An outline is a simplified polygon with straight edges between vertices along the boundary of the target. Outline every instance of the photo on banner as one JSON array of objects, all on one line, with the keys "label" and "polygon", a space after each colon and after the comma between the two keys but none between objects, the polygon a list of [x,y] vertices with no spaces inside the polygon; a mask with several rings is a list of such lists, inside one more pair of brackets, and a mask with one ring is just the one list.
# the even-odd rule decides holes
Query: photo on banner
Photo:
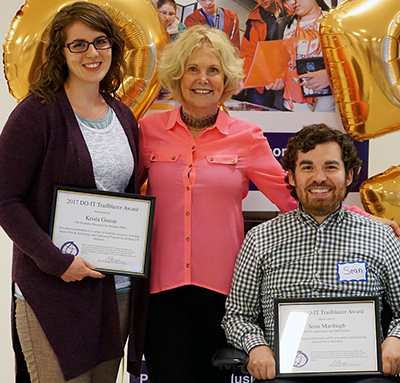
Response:
[{"label": "photo on banner", "polygon": [[[243,90],[228,101],[224,105],[228,113],[234,117],[253,122],[260,126],[270,142],[271,148],[279,161],[281,156],[279,152],[286,146],[287,139],[305,125],[316,123],[324,123],[333,128],[344,130],[339,113],[334,104],[332,95],[318,97],[317,106],[308,103],[302,108],[291,111],[282,111],[272,106],[269,96],[265,94],[266,98],[259,92],[262,81],[268,82],[276,78],[280,73],[287,72],[284,67],[284,63],[288,61],[293,50],[292,44],[284,40],[261,41],[255,50],[255,56],[253,62],[249,64],[252,69],[245,79]],[[243,48],[249,20],[255,9],[259,6],[257,2],[253,3],[243,2],[241,6],[231,0],[217,0],[217,5],[229,9],[238,14],[239,19],[241,39],[241,53],[243,57]],[[357,185],[350,194],[346,203],[362,207],[358,194],[358,185],[368,177],[368,162],[369,146],[368,141],[361,142],[355,141],[359,154],[363,161],[363,167]],[[148,113],[160,112],[174,109],[180,105],[172,99],[170,93],[164,88],[158,98],[151,107]],[[255,193],[251,192],[246,199],[243,207],[245,211],[277,210],[272,204],[264,203],[263,199],[259,197],[254,198]],[[191,10],[199,8],[200,4],[193,0],[181,0],[180,7],[183,9],[190,8]],[[318,111],[318,104],[333,106],[334,110],[326,111]],[[327,7],[333,7],[342,1],[332,0],[325,0]],[[312,50],[321,53],[320,45],[312,41]],[[272,62],[271,71],[267,71],[268,63]],[[278,142],[275,147],[275,137],[281,137]],[[256,190],[252,185],[250,191]],[[255,88],[248,88],[251,84]],[[272,52],[268,55],[268,49]]]}]

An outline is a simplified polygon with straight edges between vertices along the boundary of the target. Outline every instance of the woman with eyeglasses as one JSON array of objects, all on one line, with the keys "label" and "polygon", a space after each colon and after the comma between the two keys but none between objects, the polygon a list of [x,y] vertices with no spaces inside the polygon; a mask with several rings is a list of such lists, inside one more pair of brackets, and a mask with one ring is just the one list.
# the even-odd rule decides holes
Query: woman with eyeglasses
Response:
[{"label": "woman with eyeglasses", "polygon": [[129,334],[128,372],[139,376],[143,347],[144,321],[148,287],[146,280],[104,275],[94,270],[93,266],[78,255],[66,254],[53,244],[48,234],[54,185],[69,186],[113,192],[139,192],[137,176],[137,123],[130,109],[114,97],[124,78],[124,41],[116,24],[99,6],[86,2],[77,2],[61,9],[55,16],[51,26],[45,62],[41,69],[39,79],[30,86],[30,93],[12,112],[0,136],[0,224],[14,243],[12,276],[14,297],[13,308],[13,340],[17,366],[17,382],[80,382],[115,383],[126,340]]},{"label": "woman with eyeglasses", "polygon": [[178,37],[180,32],[186,29],[185,24],[181,23],[177,16],[176,17],[177,6],[174,0],[158,0],[157,4],[157,8],[160,14],[163,19],[164,24],[170,36],[170,42],[174,41]]}]

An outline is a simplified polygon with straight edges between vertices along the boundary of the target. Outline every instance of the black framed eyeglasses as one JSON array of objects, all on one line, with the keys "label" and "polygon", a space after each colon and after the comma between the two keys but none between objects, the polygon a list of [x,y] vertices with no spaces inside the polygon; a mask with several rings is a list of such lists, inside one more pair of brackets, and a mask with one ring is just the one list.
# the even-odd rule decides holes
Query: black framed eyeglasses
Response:
[{"label": "black framed eyeglasses", "polygon": [[76,40],[71,43],[65,45],[66,49],[67,47],[71,53],[79,53],[86,52],[91,44],[95,47],[96,50],[103,50],[110,49],[112,46],[115,40],[114,38],[99,38],[92,42],[90,42],[83,40]]}]

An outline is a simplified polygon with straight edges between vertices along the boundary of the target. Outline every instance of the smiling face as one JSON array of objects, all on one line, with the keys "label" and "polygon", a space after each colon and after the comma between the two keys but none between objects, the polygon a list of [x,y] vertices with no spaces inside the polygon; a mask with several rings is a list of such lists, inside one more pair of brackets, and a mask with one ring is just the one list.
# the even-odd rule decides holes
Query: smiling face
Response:
[{"label": "smiling face", "polygon": [[291,10],[296,14],[304,21],[314,19],[318,16],[320,9],[316,0],[287,0],[286,2]]},{"label": "smiling face", "polygon": [[277,7],[276,4],[276,0],[257,0],[257,3],[267,11],[274,13],[275,12]]},{"label": "smiling face", "polygon": [[217,9],[216,0],[199,0],[199,2],[205,13],[206,13],[209,15],[215,15],[217,11]]},{"label": "smiling face", "polygon": [[347,186],[350,185],[353,179],[353,171],[346,175],[345,167],[341,155],[341,149],[338,143],[334,142],[329,142],[318,145],[306,153],[299,151],[294,174],[289,170],[289,181],[290,185],[294,186],[303,210],[309,214],[319,223],[321,223],[339,208],[346,195]]},{"label": "smiling face", "polygon": [[185,113],[194,118],[199,118],[208,116],[216,112],[225,89],[224,82],[224,75],[221,64],[219,59],[210,47],[204,46],[194,51],[185,64],[184,73],[180,81],[180,85],[182,96],[182,107]]},{"label": "smiling face", "polygon": [[158,10],[162,17],[164,22],[164,25],[167,27],[174,21],[176,13],[176,11],[172,4],[168,2],[167,2],[163,4]]},{"label": "smiling face", "polygon": [[[67,85],[87,85],[89,84],[99,86],[100,82],[105,76],[110,69],[112,58],[112,49],[100,50],[96,50],[92,43],[90,44],[88,49],[86,52],[76,53],[71,53],[66,47],[64,50],[66,61],[68,68],[68,72]],[[66,44],[82,41],[92,42],[100,38],[110,37],[103,33],[92,29],[81,22],[76,22],[66,29]]]}]

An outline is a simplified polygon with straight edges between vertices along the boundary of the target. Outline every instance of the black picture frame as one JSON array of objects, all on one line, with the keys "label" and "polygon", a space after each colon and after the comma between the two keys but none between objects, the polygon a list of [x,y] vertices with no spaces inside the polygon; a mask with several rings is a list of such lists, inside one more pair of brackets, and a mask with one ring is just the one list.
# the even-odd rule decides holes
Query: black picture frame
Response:
[{"label": "black picture frame", "polygon": [[[87,237],[96,235],[103,244],[104,249],[108,249],[111,253],[100,256],[107,256],[106,260],[101,259],[104,265],[96,262],[91,259],[86,259],[95,266],[95,270],[103,273],[148,278],[150,266],[150,254],[154,215],[156,197],[130,193],[120,193],[66,186],[54,185],[50,218],[49,235],[53,242],[60,231],[60,223],[63,218],[66,222],[72,217],[60,218],[66,206],[60,207],[60,203],[67,205],[72,212],[80,207],[87,209],[88,213],[83,213],[89,222],[76,221],[76,227],[70,227],[71,237],[71,242],[69,242],[68,252],[76,255],[80,254],[79,248],[82,244],[76,245],[75,239],[83,234]],[[129,243],[133,235],[135,241],[140,243],[143,254],[139,254],[139,270],[129,270],[128,255],[120,253],[125,258],[121,262],[118,257],[118,251],[110,251],[111,247],[106,247],[107,235],[109,239],[112,230],[114,240],[121,233],[120,243]],[[109,223],[119,221],[110,219],[104,215],[116,213],[112,210],[117,210],[121,217],[130,222],[128,215],[133,214],[139,210],[139,206],[145,208],[143,223],[145,227],[140,230],[140,235],[134,234],[133,222],[131,227],[124,226],[118,227]],[[129,207],[123,204],[138,204],[135,208]],[[96,252],[102,251],[101,244],[96,247]],[[96,231],[90,231],[91,225],[96,225]],[[88,230],[82,228],[83,224],[88,225]],[[97,201],[109,201],[104,204]],[[58,236],[64,238],[64,233]],[[62,251],[62,247],[55,243]],[[128,263],[128,267],[122,263]],[[90,249],[89,244],[85,247]],[[109,262],[109,266],[104,266]]]}]

